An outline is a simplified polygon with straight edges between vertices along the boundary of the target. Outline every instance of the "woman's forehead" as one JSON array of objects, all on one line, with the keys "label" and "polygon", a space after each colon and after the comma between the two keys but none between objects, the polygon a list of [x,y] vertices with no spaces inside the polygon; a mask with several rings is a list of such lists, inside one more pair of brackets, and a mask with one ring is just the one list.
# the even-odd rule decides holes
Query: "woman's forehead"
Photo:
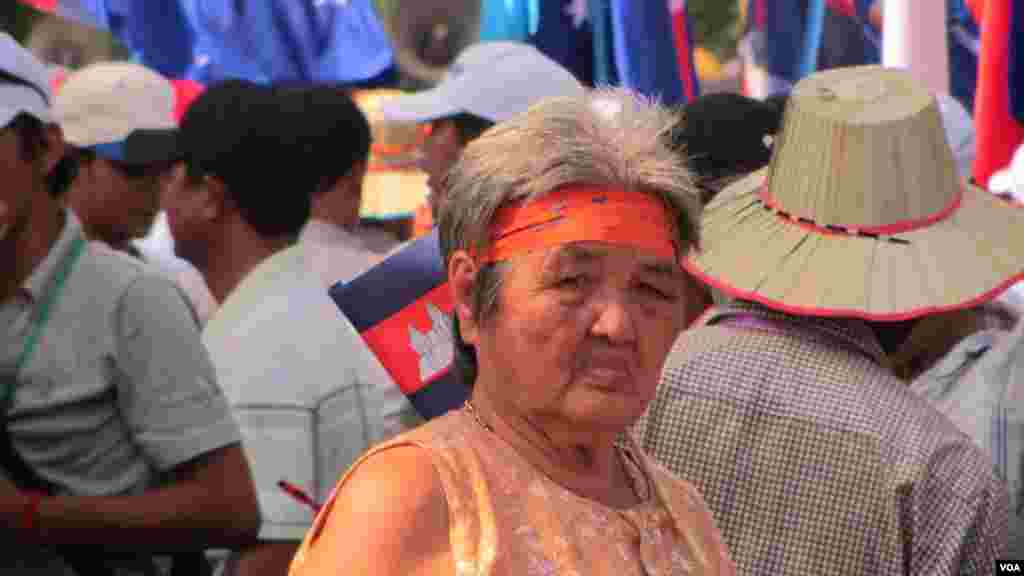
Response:
[{"label": "woman's forehead", "polygon": [[608,265],[617,268],[626,268],[658,274],[673,275],[681,273],[678,263],[666,258],[631,247],[599,242],[578,242],[550,248],[538,257],[543,268],[559,268],[564,266],[579,265],[601,266]]}]

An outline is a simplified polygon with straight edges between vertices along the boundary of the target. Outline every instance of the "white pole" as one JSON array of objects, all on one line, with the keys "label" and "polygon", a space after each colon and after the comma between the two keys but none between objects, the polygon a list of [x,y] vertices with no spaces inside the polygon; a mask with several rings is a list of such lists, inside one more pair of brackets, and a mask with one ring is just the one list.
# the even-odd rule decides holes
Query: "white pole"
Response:
[{"label": "white pole", "polygon": [[883,49],[882,60],[885,67],[907,69],[935,93],[949,93],[949,76],[947,15],[946,0],[883,0]]}]

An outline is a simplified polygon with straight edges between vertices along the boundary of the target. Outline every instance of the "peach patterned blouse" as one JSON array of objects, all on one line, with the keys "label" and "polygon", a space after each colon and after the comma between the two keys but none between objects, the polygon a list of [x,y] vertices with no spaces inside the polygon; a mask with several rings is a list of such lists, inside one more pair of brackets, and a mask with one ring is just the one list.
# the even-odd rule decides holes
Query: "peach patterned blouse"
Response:
[{"label": "peach patterned blouse", "polygon": [[[532,466],[509,445],[478,424],[465,410],[456,410],[368,451],[348,472],[376,453],[397,446],[415,445],[429,452],[444,488],[450,515],[450,538],[457,576],[604,576],[735,575],[735,567],[727,553],[703,499],[691,485],[677,479],[647,458],[630,438],[622,445],[623,459],[643,503],[628,509],[615,509],[578,496],[559,485]],[[334,497],[324,506],[293,561],[289,576],[327,576],[304,569],[304,558],[313,547],[326,546],[345,536],[324,530]],[[682,532],[675,527],[685,525],[694,540],[692,548],[686,545]],[[689,552],[690,548],[699,552],[704,564]]]}]

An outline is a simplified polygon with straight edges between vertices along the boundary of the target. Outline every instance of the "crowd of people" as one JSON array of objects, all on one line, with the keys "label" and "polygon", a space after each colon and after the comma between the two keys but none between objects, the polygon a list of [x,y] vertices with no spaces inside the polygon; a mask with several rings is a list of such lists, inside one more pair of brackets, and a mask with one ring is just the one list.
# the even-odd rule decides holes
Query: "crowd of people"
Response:
[{"label": "crowd of people", "polygon": [[[429,188],[422,227],[436,232],[453,304],[450,346],[468,401],[426,422],[330,296],[329,289],[351,281],[409,244],[396,236],[383,254],[360,226],[361,195],[373,144],[372,124],[343,86],[259,85],[237,79],[208,86],[178,121],[173,86],[137,63],[97,63],[71,73],[54,95],[45,66],[6,34],[0,38],[0,356],[0,524],[10,545],[0,559],[3,574],[105,575],[550,574],[993,574],[997,559],[1024,558],[1024,420],[1020,417],[1024,332],[1019,304],[1006,291],[1024,277],[1024,214],[1011,197],[978,188],[970,182],[971,123],[948,95],[931,95],[907,73],[875,67],[840,68],[810,76],[786,95],[761,101],[733,94],[710,94],[674,110],[624,90],[587,88],[532,46],[510,42],[478,43],[465,49],[436,88],[386,101],[382,119],[430,126],[421,157]],[[157,220],[173,239],[173,253],[143,239]]]}]

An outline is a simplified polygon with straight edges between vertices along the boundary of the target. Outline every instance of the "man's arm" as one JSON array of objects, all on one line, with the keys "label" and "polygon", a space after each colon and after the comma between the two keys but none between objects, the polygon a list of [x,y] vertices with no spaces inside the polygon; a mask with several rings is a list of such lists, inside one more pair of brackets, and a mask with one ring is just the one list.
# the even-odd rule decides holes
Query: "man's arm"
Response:
[{"label": "man's arm", "polygon": [[[61,496],[46,499],[39,504],[37,530],[27,537],[41,537],[51,544],[91,544],[157,551],[236,546],[253,538],[257,529],[259,511],[252,477],[240,444],[239,429],[217,384],[212,365],[186,301],[168,278],[146,275],[135,280],[123,293],[113,316],[116,347],[112,369],[119,415],[143,457],[157,468],[166,481],[144,493],[130,496]],[[9,526],[19,522],[7,516],[1,520]],[[0,504],[0,510],[11,507]]]},{"label": "man's arm", "polygon": [[215,547],[239,547],[254,540],[259,524],[256,497],[247,463],[239,445],[235,444],[212,451],[180,466],[173,471],[174,479],[168,486],[139,495],[107,497],[75,496],[56,496],[40,499],[32,529],[26,526],[31,496],[19,493],[9,483],[3,489],[6,494],[0,515],[6,527],[15,529],[24,541],[54,545],[99,546],[167,552]]},{"label": "man's arm", "polygon": [[288,574],[290,564],[299,546],[299,541],[262,541],[259,543],[242,550],[228,561],[224,576],[283,576]]}]

